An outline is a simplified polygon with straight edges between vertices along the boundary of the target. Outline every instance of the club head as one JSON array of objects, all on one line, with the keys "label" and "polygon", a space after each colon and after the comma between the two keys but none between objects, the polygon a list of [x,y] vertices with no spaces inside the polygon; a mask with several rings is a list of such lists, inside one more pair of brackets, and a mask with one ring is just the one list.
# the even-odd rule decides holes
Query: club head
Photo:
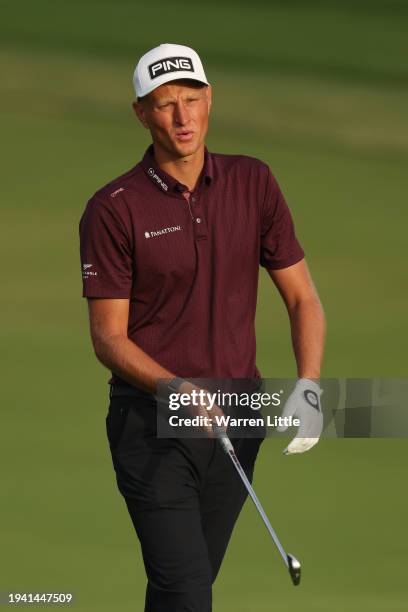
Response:
[{"label": "club head", "polygon": [[295,586],[299,585],[301,576],[301,566],[299,561],[292,555],[288,553],[287,555],[288,565],[289,572],[293,583]]}]

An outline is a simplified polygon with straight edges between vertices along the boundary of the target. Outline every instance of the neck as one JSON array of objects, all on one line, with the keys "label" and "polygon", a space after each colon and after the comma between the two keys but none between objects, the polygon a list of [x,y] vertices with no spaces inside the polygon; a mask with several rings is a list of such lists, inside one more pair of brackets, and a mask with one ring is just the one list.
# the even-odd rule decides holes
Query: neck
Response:
[{"label": "neck", "polygon": [[205,151],[203,145],[193,154],[185,157],[177,158],[168,153],[155,145],[154,146],[155,158],[158,165],[161,169],[181,183],[187,186],[189,191],[193,191],[204,166],[204,155]]}]

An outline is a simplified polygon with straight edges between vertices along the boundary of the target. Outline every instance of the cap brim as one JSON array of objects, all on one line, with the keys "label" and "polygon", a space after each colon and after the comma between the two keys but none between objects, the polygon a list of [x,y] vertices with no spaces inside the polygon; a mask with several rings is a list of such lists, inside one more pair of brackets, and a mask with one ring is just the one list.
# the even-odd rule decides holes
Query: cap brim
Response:
[{"label": "cap brim", "polygon": [[191,76],[191,72],[187,71],[185,72],[177,72],[177,74],[170,75],[164,75],[163,74],[164,78],[160,78],[157,83],[153,84],[137,95],[140,98],[144,97],[162,85],[173,81],[180,80],[187,80],[196,82],[208,86],[209,84],[206,80],[197,78]]}]

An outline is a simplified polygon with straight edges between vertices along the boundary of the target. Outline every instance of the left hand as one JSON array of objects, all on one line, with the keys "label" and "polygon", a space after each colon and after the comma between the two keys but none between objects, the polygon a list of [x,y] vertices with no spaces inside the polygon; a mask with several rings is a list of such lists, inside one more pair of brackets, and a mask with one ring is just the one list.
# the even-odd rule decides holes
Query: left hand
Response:
[{"label": "left hand", "polygon": [[[323,392],[315,381],[303,378],[297,381],[295,388],[287,400],[282,412],[282,417],[290,417],[299,419],[300,423],[296,437],[290,443],[284,451],[284,454],[289,454],[302,453],[312,448],[319,440],[323,427],[323,416],[320,401],[320,396]],[[283,425],[277,427],[277,431],[282,432],[287,431],[287,426]]]}]

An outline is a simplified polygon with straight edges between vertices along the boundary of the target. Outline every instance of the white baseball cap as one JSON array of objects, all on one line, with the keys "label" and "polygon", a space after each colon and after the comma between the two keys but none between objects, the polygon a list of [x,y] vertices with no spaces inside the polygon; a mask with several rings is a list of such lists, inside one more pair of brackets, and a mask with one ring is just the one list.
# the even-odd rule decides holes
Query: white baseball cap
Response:
[{"label": "white baseball cap", "polygon": [[183,79],[190,79],[195,80],[207,85],[209,84],[206,77],[201,61],[197,53],[192,49],[186,46],[166,43],[154,48],[150,50],[140,58],[135,70],[133,80],[137,97],[143,97],[161,85],[174,80]]}]

